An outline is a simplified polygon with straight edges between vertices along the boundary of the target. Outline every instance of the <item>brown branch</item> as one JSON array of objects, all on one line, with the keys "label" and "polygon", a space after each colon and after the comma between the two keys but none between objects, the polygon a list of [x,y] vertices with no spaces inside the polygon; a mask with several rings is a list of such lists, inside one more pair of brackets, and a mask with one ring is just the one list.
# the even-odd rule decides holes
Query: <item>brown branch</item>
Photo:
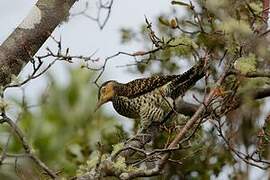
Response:
[{"label": "brown branch", "polygon": [[252,78],[261,77],[265,77],[270,78],[270,72],[266,72],[259,71],[255,72],[249,72],[244,75],[246,77]]},{"label": "brown branch", "polygon": [[[176,103],[176,111],[181,114],[183,114],[187,116],[191,116],[198,110],[199,106],[196,104],[189,103],[182,100]],[[267,88],[252,89],[245,93],[245,97],[247,95],[251,95],[251,97],[255,100],[257,100],[270,97],[270,89],[269,87]],[[235,100],[237,100],[236,104],[238,104],[233,108],[237,108],[241,106],[244,102],[244,97],[239,97]]]},{"label": "brown branch", "polygon": [[13,84],[9,84],[5,86],[4,86],[3,90],[6,90],[8,88],[17,87],[21,87],[30,81],[39,77],[45,73],[45,72],[51,68],[49,67],[53,67],[51,66],[56,63],[57,60],[55,60],[53,61],[47,65],[48,66],[44,68],[41,72],[37,73],[37,71],[39,68],[36,70],[35,69],[29,77],[28,75],[28,78],[21,82]]},{"label": "brown branch", "polygon": [[[240,151],[234,148],[232,144],[229,139],[231,138],[226,138],[222,130],[222,128],[223,124],[221,123],[219,119],[215,122],[217,122],[217,124],[215,124],[215,126],[218,132],[218,134],[223,140],[230,151],[240,159],[245,162],[245,163],[258,168],[265,170],[269,168],[270,167],[270,163],[269,161],[265,161],[261,159],[256,159],[252,156],[256,153],[253,153],[253,155],[250,155],[243,153]],[[261,164],[263,165],[260,165]]]},{"label": "brown branch", "polygon": [[23,67],[33,56],[39,49],[47,39],[53,31],[61,22],[67,18],[69,14],[69,10],[76,0],[54,0],[56,1],[39,0],[33,7],[26,18],[23,21],[3,43],[0,47],[0,85],[4,85],[8,84],[11,80],[11,74],[18,75]]},{"label": "brown branch", "polygon": [[7,150],[8,152],[8,147],[11,139],[11,135],[10,133],[5,144],[3,148],[2,153],[0,159],[0,165],[2,165],[5,159],[8,155]]},{"label": "brown branch", "polygon": [[113,159],[117,158],[115,157],[117,156],[122,152],[130,149],[131,150],[136,151],[146,156],[151,156],[157,153],[164,153],[173,151],[181,149],[181,146],[176,147],[172,148],[156,149],[155,149],[152,151],[147,151],[143,149],[129,145],[124,148],[120,150],[111,158]]},{"label": "brown branch", "polygon": [[24,134],[14,121],[12,120],[3,113],[2,116],[2,121],[7,123],[11,128],[12,130],[18,138],[22,145],[24,149],[26,154],[40,167],[52,178],[55,179],[57,176],[50,168],[46,166],[46,164],[39,159],[33,152],[32,148],[28,141],[27,141],[25,136]]},{"label": "brown branch", "polygon": [[228,75],[231,74],[242,76],[249,78],[253,78],[262,77],[270,78],[270,71],[257,71],[253,72],[241,73],[240,71],[236,70],[231,70],[228,74]]},{"label": "brown branch", "polygon": [[[216,88],[213,88],[207,97],[202,105],[200,105],[200,106],[196,112],[192,117],[186,124],[179,132],[169,146],[169,148],[172,148],[178,145],[179,142],[183,139],[185,135],[193,126],[200,118],[201,114],[205,111],[206,106],[210,103],[215,95],[216,91]],[[226,76],[226,72],[224,72],[219,79],[216,84],[216,87],[220,86],[221,84],[224,80]],[[162,162],[164,164],[166,160],[169,156],[169,154],[168,154],[163,157]]]},{"label": "brown branch", "polygon": [[[152,49],[148,51],[139,51],[132,53],[124,52],[120,51],[110,56],[106,57],[102,66],[98,68],[93,68],[87,63],[84,67],[88,69],[96,71],[100,71],[100,72],[94,81],[94,85],[95,84],[99,87],[98,83],[97,83],[98,81],[105,71],[108,61],[118,56],[123,55],[129,56],[132,57],[136,57],[148,55],[155,53],[161,50],[163,50],[167,48],[172,48],[180,46],[188,46],[188,45],[181,43],[174,45],[172,45],[170,44],[171,40],[166,41],[168,42],[161,42],[164,43],[163,45],[156,48]],[[83,60],[85,59],[81,58],[79,59],[83,59]],[[95,61],[97,61],[96,59]],[[85,62],[87,62],[86,60]]]},{"label": "brown branch", "polygon": [[[56,42],[58,49],[55,53],[50,48],[46,47],[47,52],[45,55],[35,56],[37,57],[32,57],[31,61],[33,70],[31,74],[24,80],[21,82],[12,83],[8,84],[3,87],[3,91],[7,89],[8,88],[17,87],[21,87],[30,81],[39,77],[46,73],[57,61],[64,61],[72,64],[74,59],[78,59],[82,60],[87,63],[87,62],[91,61],[92,62],[96,62],[100,59],[98,58],[93,58],[96,52],[92,53],[90,56],[76,55],[70,55],[69,52],[69,48],[68,48],[63,51],[62,48],[62,44],[60,39],[60,41],[56,40],[53,36],[50,37]],[[42,65],[44,64],[46,58],[54,58],[53,60],[42,69]]]},{"label": "brown branch", "polygon": [[268,0],[263,0],[263,9],[262,16],[265,22],[267,23],[269,16],[269,5],[270,1]]},{"label": "brown branch", "polygon": [[270,88],[262,88],[260,89],[256,89],[252,94],[253,98],[256,99],[260,99],[268,97],[270,97]]}]

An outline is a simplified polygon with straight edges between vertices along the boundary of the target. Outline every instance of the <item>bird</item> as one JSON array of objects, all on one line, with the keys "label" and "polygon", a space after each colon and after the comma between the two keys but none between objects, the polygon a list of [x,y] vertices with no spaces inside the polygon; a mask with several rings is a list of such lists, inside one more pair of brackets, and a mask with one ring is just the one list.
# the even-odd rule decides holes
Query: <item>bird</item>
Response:
[{"label": "bird", "polygon": [[112,102],[114,109],[121,115],[129,118],[136,119],[140,119],[140,123],[141,127],[140,132],[144,131],[154,122],[162,122],[168,117],[175,112],[175,101],[179,96],[183,96],[187,90],[189,90],[199,80],[205,75],[205,68],[204,61],[200,60],[197,64],[190,68],[189,70],[182,74],[176,75],[156,75],[151,77],[145,78],[136,79],[131,81],[127,83],[121,83],[114,80],[110,80],[105,82],[99,87],[98,96],[98,100],[95,111],[108,102]]}]

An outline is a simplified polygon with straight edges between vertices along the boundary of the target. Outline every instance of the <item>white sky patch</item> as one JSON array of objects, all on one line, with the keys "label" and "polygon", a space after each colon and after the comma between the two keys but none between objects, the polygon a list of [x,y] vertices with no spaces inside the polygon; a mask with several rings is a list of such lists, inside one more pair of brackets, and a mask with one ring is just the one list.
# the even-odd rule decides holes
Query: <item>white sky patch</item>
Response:
[{"label": "white sky patch", "polygon": [[19,26],[19,28],[28,29],[32,29],[36,26],[35,25],[40,23],[41,21],[41,12],[39,8],[35,5],[33,7],[27,16],[22,22]]}]

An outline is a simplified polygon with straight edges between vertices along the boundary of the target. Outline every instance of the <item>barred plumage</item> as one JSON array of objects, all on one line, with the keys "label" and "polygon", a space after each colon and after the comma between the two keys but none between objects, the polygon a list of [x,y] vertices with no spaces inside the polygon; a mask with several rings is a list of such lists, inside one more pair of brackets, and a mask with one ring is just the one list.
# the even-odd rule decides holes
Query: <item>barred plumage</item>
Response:
[{"label": "barred plumage", "polygon": [[97,108],[103,104],[107,102],[112,101],[114,109],[120,114],[126,117],[132,118],[141,119],[141,126],[146,129],[151,123],[155,121],[160,122],[171,112],[174,107],[174,101],[178,96],[183,96],[185,92],[189,89],[200,79],[205,75],[204,66],[204,61],[199,61],[201,62],[194,66],[186,72],[180,75],[154,76],[149,78],[137,79],[125,84],[119,83],[115,81],[108,81],[101,85],[99,90],[99,94]]}]

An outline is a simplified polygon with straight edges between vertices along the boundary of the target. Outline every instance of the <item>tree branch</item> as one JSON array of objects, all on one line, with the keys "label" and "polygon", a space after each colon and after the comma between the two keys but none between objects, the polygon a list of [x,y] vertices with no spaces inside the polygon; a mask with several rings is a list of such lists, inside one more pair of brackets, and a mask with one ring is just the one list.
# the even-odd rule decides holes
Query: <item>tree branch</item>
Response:
[{"label": "tree branch", "polygon": [[45,163],[40,160],[33,152],[32,148],[28,141],[27,141],[25,136],[21,130],[17,125],[16,123],[3,113],[2,116],[2,122],[6,122],[11,128],[14,133],[18,138],[22,145],[24,149],[26,154],[40,167],[52,178],[54,179],[58,176],[48,167],[47,167]]},{"label": "tree branch", "polygon": [[40,48],[50,35],[53,31],[61,22],[67,18],[69,14],[69,10],[76,0],[39,0],[33,7],[29,14],[13,32],[2,44],[0,47],[0,85],[4,85],[8,84],[11,80],[11,74],[18,75],[23,67],[32,57]]},{"label": "tree branch", "polygon": [[269,2],[270,4],[269,0],[263,0],[263,15],[262,13],[263,18],[266,23],[266,25],[269,17]]}]

